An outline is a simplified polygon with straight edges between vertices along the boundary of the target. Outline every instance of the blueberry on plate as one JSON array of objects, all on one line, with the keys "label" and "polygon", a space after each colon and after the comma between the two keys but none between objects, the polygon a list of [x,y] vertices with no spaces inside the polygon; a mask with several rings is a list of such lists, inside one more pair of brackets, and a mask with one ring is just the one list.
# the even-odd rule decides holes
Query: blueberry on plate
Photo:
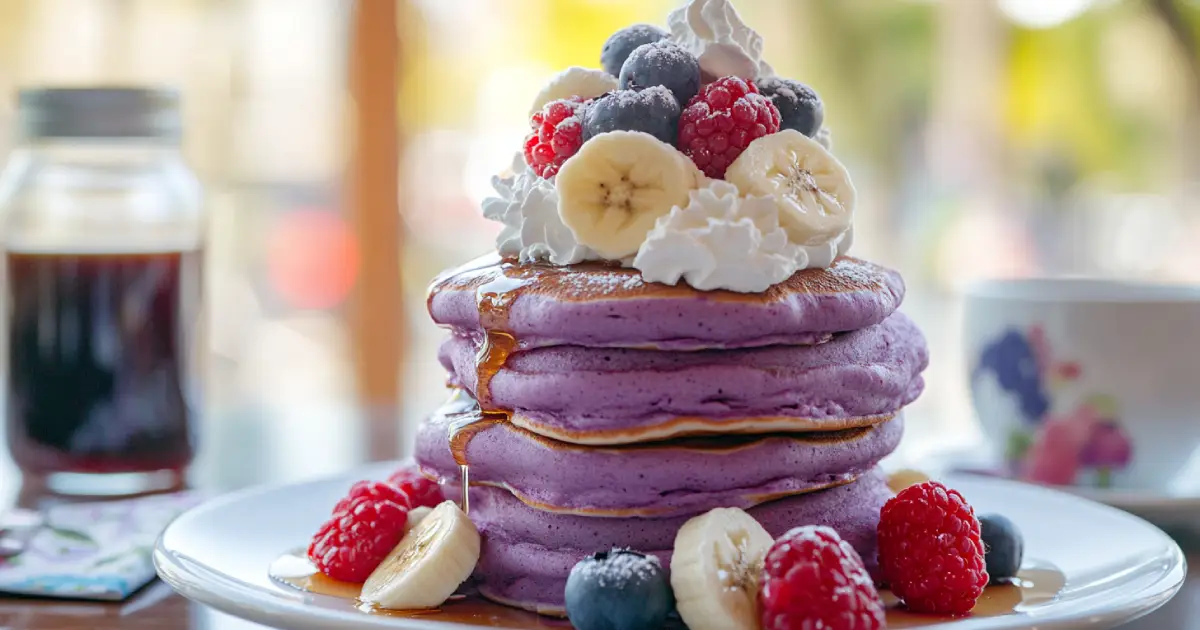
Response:
[{"label": "blueberry on plate", "polygon": [[647,24],[637,24],[621,29],[610,36],[603,46],[601,54],[601,63],[604,70],[615,77],[619,75],[623,65],[630,54],[641,45],[658,41],[666,38],[670,35],[661,28]]},{"label": "blueberry on plate", "polygon": [[773,77],[754,81],[760,93],[769,99],[779,111],[781,116],[781,128],[796,130],[809,137],[814,137],[823,124],[824,113],[822,101],[811,87],[793,80]]},{"label": "blueberry on plate", "polygon": [[639,89],[660,85],[668,88],[682,106],[687,104],[692,97],[699,91],[701,80],[701,73],[698,60],[685,50],[672,42],[664,40],[640,46],[631,53],[620,70],[619,85],[620,89]]},{"label": "blueberry on plate", "polygon": [[986,567],[990,580],[994,582],[1010,579],[1017,576],[1023,560],[1024,542],[1021,533],[1011,520],[998,514],[988,514],[980,517],[981,535],[984,546]]},{"label": "blueberry on plate", "polygon": [[617,90],[598,98],[586,106],[583,116],[583,142],[599,134],[615,130],[638,131],[650,134],[661,141],[671,145],[675,144],[681,110],[679,103],[666,87],[656,86],[640,90]]},{"label": "blueberry on plate", "polygon": [[582,560],[572,569],[565,587],[565,602],[568,618],[576,630],[657,630],[663,627],[674,607],[674,598],[669,582],[658,558],[629,550],[615,549],[611,551],[597,553]]}]

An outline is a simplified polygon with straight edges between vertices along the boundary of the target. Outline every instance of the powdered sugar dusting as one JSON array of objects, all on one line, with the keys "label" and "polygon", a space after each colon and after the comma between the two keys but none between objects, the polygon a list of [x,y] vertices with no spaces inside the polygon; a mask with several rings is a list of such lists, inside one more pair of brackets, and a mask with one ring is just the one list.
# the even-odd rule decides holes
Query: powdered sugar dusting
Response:
[{"label": "powdered sugar dusting", "polygon": [[657,68],[667,68],[676,63],[685,62],[693,57],[677,45],[667,40],[662,40],[646,45],[639,54],[648,63]]},{"label": "powdered sugar dusting", "polygon": [[620,90],[613,93],[618,108],[625,108],[638,106],[645,102],[650,102],[670,108],[675,101],[669,89],[660,85],[638,90]]},{"label": "powdered sugar dusting", "polygon": [[618,588],[627,584],[647,581],[662,572],[661,562],[656,556],[638,554],[627,549],[613,548],[607,555],[606,559],[580,562],[572,571],[604,588]]},{"label": "powdered sugar dusting", "polygon": [[827,271],[839,279],[856,286],[883,286],[883,277],[877,267],[866,262],[851,258],[842,258],[838,263],[830,267]]},{"label": "powdered sugar dusting", "polygon": [[614,270],[610,272],[577,273],[563,276],[562,284],[581,293],[609,293],[624,290],[635,290],[645,286],[645,281],[640,274]]}]

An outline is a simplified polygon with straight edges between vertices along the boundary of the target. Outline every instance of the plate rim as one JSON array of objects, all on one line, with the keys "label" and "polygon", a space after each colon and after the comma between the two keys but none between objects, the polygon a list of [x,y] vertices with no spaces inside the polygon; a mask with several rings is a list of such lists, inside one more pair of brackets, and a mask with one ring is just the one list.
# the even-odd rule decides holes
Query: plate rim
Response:
[{"label": "plate rim", "polygon": [[[311,606],[305,601],[272,598],[269,592],[256,597],[252,594],[266,589],[241,581],[199,561],[167,548],[165,540],[177,522],[251,498],[280,491],[359,478],[376,478],[406,463],[399,461],[359,466],[340,474],[300,481],[253,486],[215,497],[182,513],[172,520],[154,543],[153,563],[160,578],[182,596],[231,615],[270,626],[309,630],[384,628],[422,630],[469,630],[481,627],[450,622],[358,615],[352,617],[341,611]],[[1152,582],[1118,600],[1109,598],[1079,609],[1080,605],[1064,610],[1036,609],[1021,616],[1025,624],[1014,626],[1009,616],[948,620],[928,626],[968,630],[1008,630],[1035,625],[1040,630],[1092,627],[1109,627],[1134,620],[1158,609],[1178,593],[1187,578],[1187,560],[1180,546],[1157,526],[1138,516],[1103,503],[1056,489],[1006,479],[954,473],[943,477],[949,486],[998,486],[1001,493],[1006,486],[1021,492],[1047,495],[1051,498],[1085,503],[1131,525],[1149,529],[1164,543],[1165,553],[1136,568],[1147,569],[1159,567]]]}]

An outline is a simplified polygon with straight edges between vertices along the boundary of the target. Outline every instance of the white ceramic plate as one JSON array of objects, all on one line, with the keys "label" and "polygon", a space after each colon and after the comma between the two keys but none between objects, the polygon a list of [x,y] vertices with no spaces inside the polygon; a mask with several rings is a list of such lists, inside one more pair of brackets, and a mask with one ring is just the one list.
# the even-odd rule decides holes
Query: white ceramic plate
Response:
[{"label": "white ceramic plate", "polygon": [[1072,494],[1130,512],[1163,526],[1189,524],[1195,526],[1200,524],[1200,495],[1184,494],[1156,494],[1140,492],[1105,489],[1067,487],[1062,489]]},{"label": "white ceramic plate", "polygon": [[[1172,531],[1176,529],[1200,532],[1200,487],[1170,492],[1160,492],[1066,486],[1050,486],[1055,489],[1132,513]],[[998,478],[1002,476],[987,472],[989,467],[964,465],[947,457],[947,462],[928,464],[919,468],[929,472],[935,478],[941,478],[946,474],[975,478]]]},{"label": "white ceramic plate", "polygon": [[[369,629],[448,630],[467,626],[427,620],[382,617],[359,613],[343,600],[281,588],[267,577],[268,566],[279,554],[303,546],[352,482],[364,478],[381,478],[396,468],[396,463],[364,468],[342,477],[300,484],[252,489],[217,498],[183,514],[167,528],[157,544],[154,558],[160,577],[186,597],[258,623],[298,630],[365,630]],[[1025,628],[1110,628],[1157,609],[1178,591],[1186,575],[1185,561],[1179,547],[1157,528],[1130,514],[1059,492],[1003,480],[950,476],[945,483],[961,490],[979,512],[1001,512],[1015,521],[1025,533],[1028,557],[1056,565],[1066,576],[1066,585],[1056,601],[1033,607],[1022,613],[998,617],[952,620],[935,625],[940,630],[1003,630]]]},{"label": "white ceramic plate", "polygon": [[[1189,468],[1169,490],[1157,491],[1093,488],[1078,486],[1048,486],[1055,489],[1132,513],[1168,530],[1200,533],[1200,453]],[[976,445],[966,448],[960,448],[929,454],[919,458],[897,459],[888,463],[886,469],[915,468],[939,479],[948,474],[963,477],[1003,478],[1004,475],[994,472],[997,464],[984,447]]]}]

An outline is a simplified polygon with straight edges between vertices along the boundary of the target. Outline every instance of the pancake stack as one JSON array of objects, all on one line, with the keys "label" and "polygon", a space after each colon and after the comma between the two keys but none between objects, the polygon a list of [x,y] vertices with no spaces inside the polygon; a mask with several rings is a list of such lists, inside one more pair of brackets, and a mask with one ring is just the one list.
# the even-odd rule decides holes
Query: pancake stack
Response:
[{"label": "pancake stack", "polygon": [[775,537],[797,525],[829,524],[854,546],[873,571],[878,510],[891,495],[875,465],[898,445],[902,432],[901,409],[919,395],[928,354],[921,332],[897,310],[905,291],[898,273],[845,255],[826,268],[805,269],[762,293],[711,291],[646,282],[637,270],[597,262],[566,266],[520,264],[491,255],[439,276],[431,288],[428,308],[433,319],[453,333],[441,347],[440,360],[450,374],[451,399],[419,429],[415,453],[424,473],[440,482],[447,497],[460,499],[464,468],[470,479],[469,515],[484,537],[476,575],[481,593],[496,601],[548,614],[562,614],[565,581],[574,563],[597,551],[623,546],[658,555],[668,567],[675,533],[688,518],[717,507],[743,507]]}]

